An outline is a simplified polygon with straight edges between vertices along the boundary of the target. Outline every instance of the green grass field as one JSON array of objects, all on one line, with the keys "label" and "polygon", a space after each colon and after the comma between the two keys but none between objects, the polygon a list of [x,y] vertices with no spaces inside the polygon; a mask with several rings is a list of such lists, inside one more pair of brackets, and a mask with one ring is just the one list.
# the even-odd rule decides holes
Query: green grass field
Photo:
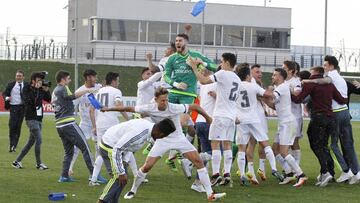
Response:
[{"label": "green grass field", "polygon": [[[50,169],[45,171],[40,171],[35,168],[35,163],[34,150],[32,149],[22,162],[24,169],[15,169],[10,165],[28,139],[28,128],[23,124],[21,139],[16,153],[8,153],[8,131],[7,126],[8,116],[1,114],[0,119],[1,126],[0,133],[0,202],[23,203],[21,202],[34,203],[49,202],[47,198],[48,194],[52,192],[64,192],[69,195],[64,202],[90,203],[95,202],[101,193],[104,186],[96,187],[89,187],[87,179],[89,175],[81,156],[76,163],[75,172],[76,183],[56,183],[61,170],[62,160],[64,151],[60,140],[55,129],[52,115],[48,116],[44,119],[42,153],[43,162],[47,164]],[[237,169],[237,165],[233,164],[233,177],[234,183],[232,188],[228,187],[216,187],[215,191],[227,192],[227,196],[223,202],[234,202],[359,202],[360,194],[359,196],[360,185],[353,185],[332,183],[325,188],[319,188],[314,186],[315,179],[319,172],[319,165],[309,146],[306,135],[301,141],[302,153],[302,160],[301,165],[305,173],[309,176],[309,180],[305,186],[301,188],[294,188],[290,185],[286,185],[280,186],[270,174],[269,167],[267,171],[268,180],[257,186],[244,187],[240,185],[235,173]],[[180,202],[206,202],[205,195],[197,193],[191,190],[190,187],[193,180],[186,180],[181,171],[174,173],[168,170],[162,159],[153,169],[148,176],[150,182],[140,188],[135,199],[127,201],[121,198],[120,202],[130,202],[134,203],[145,202],[157,203]],[[353,122],[354,137],[357,151],[360,155],[360,140],[359,136],[360,128],[360,122]],[[276,127],[276,120],[270,120],[270,131],[271,137],[274,135]],[[141,153],[137,153],[136,155],[139,166],[143,163],[144,157]],[[132,175],[130,175],[130,179],[125,191],[128,191],[132,182]],[[255,161],[255,169],[257,169],[257,161]],[[304,128],[307,129],[307,121]],[[104,169],[101,174],[105,175]],[[72,194],[77,195],[72,198]]]}]

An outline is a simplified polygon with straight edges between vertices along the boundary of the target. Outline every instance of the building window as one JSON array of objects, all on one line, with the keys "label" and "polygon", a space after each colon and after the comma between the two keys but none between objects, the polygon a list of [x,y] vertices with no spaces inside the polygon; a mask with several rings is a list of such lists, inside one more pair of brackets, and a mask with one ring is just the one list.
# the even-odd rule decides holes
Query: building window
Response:
[{"label": "building window", "polygon": [[205,37],[204,44],[207,45],[214,45],[214,25],[205,25],[205,31],[204,35]]},{"label": "building window", "polygon": [[249,27],[245,27],[245,47],[250,47],[251,45],[251,28]]},{"label": "building window", "polygon": [[169,41],[169,31],[170,33],[169,27],[170,27],[169,23],[165,22],[149,22],[148,38],[148,42],[153,42],[168,43]]},{"label": "building window", "polygon": [[[192,28],[189,34],[189,43],[192,44],[201,44],[201,24],[191,24]],[[186,24],[182,23],[179,23],[179,33],[185,33],[185,28],[184,28],[187,23]]]},{"label": "building window", "polygon": [[242,47],[243,45],[243,27],[235,26],[224,26],[223,33],[224,31],[223,41],[223,45],[226,46],[237,46]]},{"label": "building window", "polygon": [[221,46],[222,44],[222,26],[218,25],[216,25],[215,28],[216,31],[215,36],[215,45],[217,46]]},{"label": "building window", "polygon": [[96,40],[98,39],[97,34],[98,34],[97,32],[98,28],[97,24],[98,20],[96,19],[91,19],[90,21],[91,25],[90,30],[91,34],[90,35],[90,40]]},{"label": "building window", "polygon": [[178,24],[176,23],[171,23],[171,32],[170,30],[171,34],[170,32],[171,37],[170,40],[171,42],[175,42],[175,39],[178,33]]},{"label": "building window", "polygon": [[141,21],[140,24],[140,28],[139,32],[140,36],[140,42],[146,42],[146,26],[147,22],[143,21]]},{"label": "building window", "polygon": [[138,31],[139,25],[138,21],[118,20],[110,20],[100,19],[100,27],[99,32],[100,40],[121,41],[134,41],[134,42],[138,41]]},{"label": "building window", "polygon": [[289,47],[289,38],[290,36],[288,31],[276,29],[266,28],[254,28],[253,35],[253,47],[275,48],[279,48],[288,49]]}]

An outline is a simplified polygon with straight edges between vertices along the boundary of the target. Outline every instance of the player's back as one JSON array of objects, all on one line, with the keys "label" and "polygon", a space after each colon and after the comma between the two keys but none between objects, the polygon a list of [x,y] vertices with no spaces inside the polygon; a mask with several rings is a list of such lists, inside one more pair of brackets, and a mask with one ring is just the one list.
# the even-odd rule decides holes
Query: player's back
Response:
[{"label": "player's back", "polygon": [[[289,80],[285,82],[289,84],[290,89],[294,89],[294,91],[300,91],[302,90],[301,86],[301,82],[299,78],[297,77],[293,77]],[[301,104],[298,104],[294,102],[291,102],[291,110],[293,114],[296,118],[301,118],[302,116],[302,109]]]},{"label": "player's back", "polygon": [[[74,100],[74,105],[78,107],[81,121],[79,121],[83,124],[89,125],[90,126],[92,125],[91,122],[89,110],[90,106],[90,102],[88,98],[86,97],[90,94],[86,94]],[[75,91],[75,93],[89,89],[84,85],[83,85]],[[101,84],[94,84],[96,85],[92,88],[98,90],[102,87]]]},{"label": "player's back", "polygon": [[[115,107],[115,106],[117,102],[121,102],[122,98],[122,94],[120,90],[111,86],[106,86],[102,88],[101,88],[96,95],[97,100],[105,107],[111,108]],[[97,128],[108,128],[119,123],[119,112],[101,112],[97,110],[96,113],[96,124]]]},{"label": "player's back", "polygon": [[258,103],[257,96],[259,95],[263,95],[265,91],[265,90],[256,84],[250,82],[244,81],[242,81],[241,84],[240,89],[240,93],[239,97],[237,101],[237,108],[239,112],[238,115],[241,123],[245,124],[254,123],[259,123],[260,121],[257,111],[258,106],[257,101]]},{"label": "player's back", "polygon": [[294,118],[293,114],[291,110],[291,95],[289,87],[289,84],[284,82],[275,88],[274,93],[277,98],[275,101],[275,106],[277,115],[280,122],[292,121]]},{"label": "player's back", "polygon": [[235,119],[237,115],[236,106],[236,102],[239,96],[239,91],[241,84],[241,82],[238,76],[232,71],[229,71],[221,70],[212,75],[213,79],[217,84],[216,89],[216,94],[217,94],[216,98],[215,107],[213,115],[215,117],[222,117],[229,118],[235,120]]}]

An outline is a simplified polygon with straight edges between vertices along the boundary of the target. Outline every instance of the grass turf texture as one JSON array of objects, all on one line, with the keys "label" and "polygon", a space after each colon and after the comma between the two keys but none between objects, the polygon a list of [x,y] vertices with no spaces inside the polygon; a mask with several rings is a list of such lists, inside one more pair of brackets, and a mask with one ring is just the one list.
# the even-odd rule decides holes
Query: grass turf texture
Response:
[{"label": "grass turf texture", "polygon": [[[61,169],[64,151],[62,145],[55,128],[52,116],[45,116],[43,125],[42,161],[51,169],[44,171],[39,171],[35,167],[34,147],[27,155],[22,162],[24,169],[14,169],[11,164],[27,141],[28,137],[28,129],[24,122],[18,148],[16,153],[8,153],[8,131],[7,127],[8,115],[0,115],[0,121],[1,125],[0,134],[0,202],[12,202],[16,203],[29,202],[50,202],[47,198],[48,194],[52,192],[64,192],[69,195],[64,202],[72,202],[83,203],[96,202],[104,187],[104,185],[97,187],[88,187],[88,178],[89,174],[80,154],[75,166],[75,177],[77,181],[73,183],[57,183]],[[239,185],[238,178],[235,173],[238,168],[236,163],[233,164],[232,175],[234,182],[233,187],[214,187],[216,191],[228,193],[224,202],[318,202],[358,202],[360,185],[354,185],[331,183],[325,188],[319,188],[314,186],[315,179],[319,172],[319,165],[309,146],[306,134],[301,141],[302,153],[301,165],[305,173],[309,176],[309,180],[303,188],[294,188],[290,185],[278,185],[277,181],[271,176],[269,166],[267,162],[267,174],[268,180],[257,186],[244,187]],[[190,187],[193,180],[186,180],[178,166],[179,173],[171,172],[164,163],[164,159],[161,159],[147,177],[151,181],[140,188],[137,195],[133,200],[127,201],[121,198],[119,202],[129,202],[133,203],[146,202],[164,203],[171,202],[206,202],[205,194],[200,194],[191,190]],[[359,156],[360,152],[360,140],[359,136],[360,122],[353,122],[353,126],[355,145]],[[271,141],[276,129],[276,121],[271,119],[269,123],[271,139]],[[140,150],[136,155],[138,165],[141,166],[145,159]],[[130,189],[133,178],[130,174],[128,184],[120,196],[122,196]],[[257,154],[255,154],[255,169],[257,169],[258,163]],[[307,122],[305,122],[304,129],[307,129]],[[106,176],[104,168],[101,173]],[[91,149],[95,148],[91,141]],[[337,170],[337,178],[341,172]],[[74,198],[72,194],[76,195]]]}]

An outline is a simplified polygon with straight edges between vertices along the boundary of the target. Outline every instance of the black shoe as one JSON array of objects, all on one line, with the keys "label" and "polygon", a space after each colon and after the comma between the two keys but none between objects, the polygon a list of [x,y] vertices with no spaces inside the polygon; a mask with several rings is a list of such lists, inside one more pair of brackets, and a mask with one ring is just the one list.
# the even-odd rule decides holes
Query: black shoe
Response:
[{"label": "black shoe", "polygon": [[227,173],[223,175],[223,179],[220,183],[221,186],[225,186],[231,183],[231,178],[229,173]]},{"label": "black shoe", "polygon": [[212,176],[211,179],[211,186],[215,186],[219,184],[221,181],[222,183],[222,177],[218,174],[216,174]]}]

